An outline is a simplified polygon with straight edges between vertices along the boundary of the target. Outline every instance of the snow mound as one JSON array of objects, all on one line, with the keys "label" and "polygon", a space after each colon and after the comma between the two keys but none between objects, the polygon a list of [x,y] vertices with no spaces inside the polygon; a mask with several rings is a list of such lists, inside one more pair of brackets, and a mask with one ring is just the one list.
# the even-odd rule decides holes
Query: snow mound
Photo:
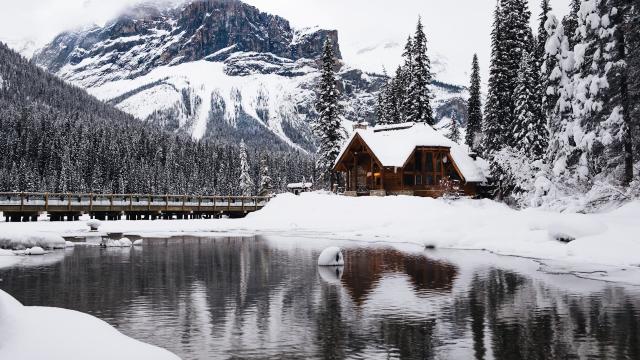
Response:
[{"label": "snow mound", "polygon": [[40,247],[44,249],[64,249],[66,245],[66,241],[59,235],[48,233],[28,233],[8,233],[0,234],[0,248],[5,248],[17,250],[22,250],[34,247]]},{"label": "snow mound", "polygon": [[86,222],[86,225],[90,227],[92,231],[97,231],[98,229],[102,224],[103,223],[99,220],[95,219],[92,219]]},{"label": "snow mound", "polygon": [[75,243],[74,243],[70,241],[66,241],[65,247],[67,248],[71,248],[75,247]]},{"label": "snow mound", "polygon": [[40,247],[31,247],[33,248],[26,249],[24,253],[26,255],[45,255],[46,253],[44,249]]},{"label": "snow mound", "polygon": [[330,247],[324,250],[323,250],[318,259],[318,266],[340,266],[344,265],[344,257],[341,248],[337,247]]},{"label": "snow mound", "polygon": [[[357,198],[315,193],[304,193],[299,196],[288,194],[279,195],[272,200],[260,211],[249,215],[243,222],[244,227],[260,232],[312,232],[320,236],[370,242],[401,242],[438,248],[487,250],[498,254],[618,266],[637,266],[640,262],[640,240],[637,235],[640,231],[640,202],[631,203],[613,212],[594,214],[578,214],[560,213],[538,209],[516,210],[496,201],[463,199],[455,201],[404,196],[374,197],[363,197]],[[558,238],[573,240],[568,244],[560,242]]]},{"label": "snow mound", "polygon": [[137,240],[133,242],[133,246],[143,246],[143,241],[144,240],[140,239],[138,240]]},{"label": "snow mound", "polygon": [[77,359],[110,360],[114,359],[125,360],[174,360],[179,358],[168,351],[127,337],[105,322],[89,315],[74,311],[56,308],[36,307],[25,307],[10,295],[0,289],[0,355],[1,359],[24,360],[38,359],[59,360]]},{"label": "snow mound", "polygon": [[123,238],[119,240],[108,240],[106,244],[106,247],[129,247],[133,246],[132,242],[127,238]]}]

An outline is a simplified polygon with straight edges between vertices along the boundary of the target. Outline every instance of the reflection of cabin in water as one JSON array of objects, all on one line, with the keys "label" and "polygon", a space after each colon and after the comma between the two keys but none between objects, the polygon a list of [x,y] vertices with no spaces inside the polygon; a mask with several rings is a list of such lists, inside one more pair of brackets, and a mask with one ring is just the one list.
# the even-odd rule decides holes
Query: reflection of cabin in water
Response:
[{"label": "reflection of cabin in water", "polygon": [[334,167],[334,171],[342,174],[343,184],[338,184],[345,189],[345,195],[409,195],[438,197],[451,190],[473,196],[477,194],[477,186],[487,180],[481,168],[483,160],[471,158],[465,148],[447,138],[427,124],[406,123],[369,128],[358,127],[341,152]]},{"label": "reflection of cabin in water", "polygon": [[411,285],[416,292],[428,292],[432,294],[444,294],[451,291],[454,281],[458,275],[458,269],[454,265],[431,259],[423,255],[409,255],[393,249],[385,248],[377,248],[371,249],[368,248],[345,252],[345,267],[341,281],[350,294],[356,304],[362,304],[379,284],[385,274],[395,276],[402,274],[406,275]]}]

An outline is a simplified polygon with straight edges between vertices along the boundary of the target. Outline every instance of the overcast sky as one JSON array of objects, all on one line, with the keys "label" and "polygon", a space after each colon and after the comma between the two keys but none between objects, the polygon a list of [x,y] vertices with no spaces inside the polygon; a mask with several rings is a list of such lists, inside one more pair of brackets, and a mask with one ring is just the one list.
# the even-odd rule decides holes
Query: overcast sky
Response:
[{"label": "overcast sky", "polygon": [[[495,0],[245,0],[261,10],[286,17],[296,27],[317,26],[339,30],[342,53],[347,63],[365,70],[380,72],[384,66],[392,73],[400,60],[400,55],[407,37],[414,32],[418,16],[422,16],[429,42],[429,51],[439,79],[458,84],[466,84],[473,54],[478,53],[483,71],[486,75],[490,51],[490,33]],[[0,38],[6,42],[19,44],[26,39],[34,40],[40,46],[61,31],[88,23],[103,23],[118,14],[124,7],[143,0],[8,0],[1,6],[0,19]],[[562,16],[567,12],[569,0],[550,0],[555,13]],[[530,0],[534,21],[539,13],[539,0]],[[538,31],[536,23],[533,31]]]}]

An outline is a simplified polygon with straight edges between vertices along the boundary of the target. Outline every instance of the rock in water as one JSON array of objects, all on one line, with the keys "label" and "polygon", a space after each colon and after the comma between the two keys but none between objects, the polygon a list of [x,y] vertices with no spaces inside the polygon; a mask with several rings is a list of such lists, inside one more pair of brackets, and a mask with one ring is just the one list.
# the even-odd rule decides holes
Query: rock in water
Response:
[{"label": "rock in water", "polygon": [[341,248],[337,247],[330,247],[324,250],[323,250],[318,259],[318,266],[344,266],[344,257]]},{"label": "rock in water", "polygon": [[46,253],[43,248],[39,247],[36,246],[29,249],[25,250],[25,255],[42,255],[46,254]]}]

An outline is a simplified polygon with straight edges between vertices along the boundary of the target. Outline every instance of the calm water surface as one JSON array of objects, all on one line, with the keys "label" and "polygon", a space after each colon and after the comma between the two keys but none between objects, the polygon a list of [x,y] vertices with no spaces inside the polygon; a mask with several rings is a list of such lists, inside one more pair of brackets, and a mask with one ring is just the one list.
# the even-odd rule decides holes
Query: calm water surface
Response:
[{"label": "calm water surface", "polygon": [[131,337],[166,348],[186,359],[539,359],[547,358],[574,359],[590,358],[640,359],[640,288],[580,279],[572,276],[544,274],[531,260],[500,258],[480,252],[449,252],[381,247],[367,248],[345,242],[347,267],[320,269],[314,264],[320,250],[331,243],[311,239],[223,238],[148,244],[142,249],[102,249],[91,247],[78,247],[15,267],[0,270],[0,287],[27,305],[55,306],[86,312],[103,319]]}]

